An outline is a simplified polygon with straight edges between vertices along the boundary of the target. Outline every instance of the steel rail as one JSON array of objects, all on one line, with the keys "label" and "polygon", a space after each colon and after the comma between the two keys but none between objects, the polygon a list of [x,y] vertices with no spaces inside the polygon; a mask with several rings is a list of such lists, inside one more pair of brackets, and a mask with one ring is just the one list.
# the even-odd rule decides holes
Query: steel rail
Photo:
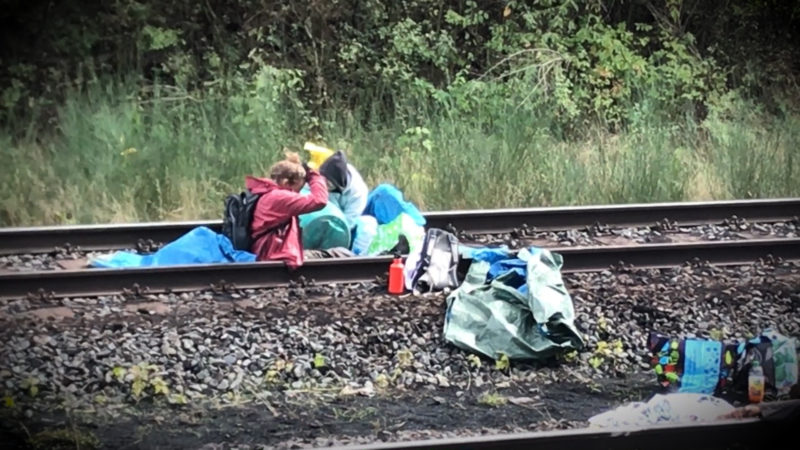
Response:
[{"label": "steel rail", "polygon": [[[0,299],[20,298],[32,294],[65,297],[107,295],[133,290],[152,293],[201,290],[215,286],[222,288],[263,288],[287,286],[291,282],[306,280],[318,283],[338,283],[371,281],[386,275],[392,257],[357,257],[310,260],[291,273],[282,262],[268,262],[188,265],[164,267],[122,269],[97,269],[0,273]],[[652,245],[554,248],[548,250],[561,254],[564,259],[563,272],[598,271],[622,263],[639,267],[672,267],[696,259],[719,265],[743,264],[768,256],[790,260],[800,260],[800,238],[690,243],[650,244]]]},{"label": "steel rail", "polygon": [[729,449],[794,448],[793,439],[784,439],[788,443],[781,445],[780,440],[790,429],[791,424],[786,421],[769,422],[757,419],[723,420],[712,424],[664,425],[647,428],[624,428],[609,430],[586,429],[517,433],[471,437],[453,438],[331,447],[338,450],[520,450],[536,449],[557,450],[594,450],[607,449],[622,450]]},{"label": "steel rail", "polygon": [[[449,224],[460,230],[476,233],[497,233],[508,232],[521,225],[526,224],[539,230],[558,230],[587,227],[597,223],[612,226],[649,225],[666,218],[680,225],[694,225],[706,223],[718,223],[733,216],[755,221],[769,222],[787,220],[800,215],[800,198],[733,201],[604,205],[570,207],[443,211],[426,213],[427,226],[445,229]],[[28,253],[48,253],[59,247],[73,246],[89,251],[128,248],[135,248],[140,241],[169,242],[198,226],[206,226],[218,231],[222,223],[218,221],[164,222],[123,224],[107,224],[74,226],[20,227],[0,228],[0,255]]]}]

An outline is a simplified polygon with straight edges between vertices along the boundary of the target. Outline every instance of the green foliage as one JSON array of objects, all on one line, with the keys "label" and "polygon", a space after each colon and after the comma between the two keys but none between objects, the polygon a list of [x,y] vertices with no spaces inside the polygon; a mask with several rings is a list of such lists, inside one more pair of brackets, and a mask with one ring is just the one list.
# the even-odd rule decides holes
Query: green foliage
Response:
[{"label": "green foliage", "polygon": [[[113,377],[118,383],[125,384],[129,384],[131,395],[136,402],[149,395],[153,397],[160,396],[168,397],[171,392],[167,383],[159,374],[160,370],[157,366],[143,362],[126,369],[118,366],[113,368],[110,372],[108,376]],[[97,396],[94,400],[99,403],[103,403],[107,400],[103,397]],[[171,395],[168,399],[172,402],[173,399]]]},{"label": "green foliage", "polygon": [[375,386],[381,389],[387,389],[393,381],[393,377],[388,376],[384,373],[380,373],[382,374],[378,374],[374,381]]},{"label": "green foliage", "polygon": [[[420,0],[399,3],[382,0],[352,0],[281,2],[267,0],[258,4],[241,0],[223,3],[140,0],[123,0],[75,5],[67,3],[49,6],[48,14],[38,14],[35,3],[18,5],[18,18],[6,33],[19,51],[0,65],[0,78],[5,81],[0,100],[10,110],[20,112],[61,99],[63,84],[83,87],[106,75],[126,75],[197,92],[230,88],[239,80],[253,79],[267,65],[295,75],[304,102],[316,116],[329,106],[349,108],[370,103],[376,117],[419,118],[420,107],[430,107],[428,100],[448,95],[450,87],[474,79],[501,79],[521,102],[550,106],[561,124],[576,129],[596,119],[615,127],[624,123],[626,107],[638,100],[642,90],[655,89],[663,106],[678,114],[704,105],[728,87],[741,87],[754,94],[769,79],[772,102],[781,103],[778,89],[798,86],[791,64],[797,57],[797,37],[791,34],[800,16],[792,2],[736,0],[728,7],[698,0],[605,3],[595,0],[560,0],[495,2]],[[35,30],[38,39],[22,38]],[[16,120],[15,115],[3,115],[7,122]]]},{"label": "green foliage", "polygon": [[547,115],[547,108],[517,107],[516,99],[499,97],[496,84],[472,81],[450,88],[442,101],[447,107],[411,124],[404,118],[367,126],[368,110],[342,116],[332,111],[319,122],[320,134],[304,134],[297,110],[285,105],[297,98],[279,88],[261,88],[265,98],[260,103],[244,94],[178,99],[179,91],[157,87],[147,100],[117,101],[136,94],[137,89],[107,88],[74,93],[60,110],[61,132],[50,140],[17,142],[1,134],[0,164],[8,169],[0,179],[0,222],[6,225],[92,223],[219,218],[223,195],[240,190],[245,174],[263,175],[286,147],[299,149],[307,138],[324,136],[326,144],[344,149],[370,185],[390,180],[421,208],[429,210],[665,201],[799,195],[800,160],[796,152],[800,116],[773,116],[734,95],[712,106],[705,121],[669,119],[652,96],[627,110],[624,129],[614,134],[599,125],[585,127],[580,138],[568,138],[559,131],[558,119]]},{"label": "green foliage", "polygon": [[709,331],[709,335],[710,339],[720,341],[723,339],[724,336],[723,331],[715,327],[710,330]]},{"label": "green foliage", "polygon": [[396,353],[395,357],[398,363],[399,367],[410,367],[413,363],[415,358],[413,352],[407,349],[401,349]]},{"label": "green foliage", "polygon": [[788,180],[797,180],[800,175],[799,158],[797,144],[800,140],[800,117],[793,115],[778,123],[764,124],[764,114],[759,111],[759,106],[735,96],[729,96],[710,108],[709,116],[704,125],[710,137],[711,144],[706,155],[715,169],[717,177],[727,180],[728,195],[737,198],[778,197],[786,194],[785,186]]},{"label": "green foliage", "polygon": [[[26,392],[30,397],[36,397],[39,392],[39,379],[33,376],[29,376],[21,381],[20,388]],[[13,399],[12,402],[13,405]]]},{"label": "green foliage", "polygon": [[295,366],[293,362],[287,359],[279,358],[272,362],[268,367],[264,377],[264,383],[271,385],[275,385],[285,381],[292,372]]},{"label": "green foliage", "polygon": [[181,393],[176,393],[178,394],[173,394],[168,396],[168,401],[170,404],[177,405],[185,405],[189,403],[189,401],[185,395]]},{"label": "green foliage", "polygon": [[169,389],[167,384],[161,377],[156,377],[150,380],[150,385],[153,389],[153,393],[156,395],[169,395]]},{"label": "green foliage", "polygon": [[18,3],[17,17],[1,32],[15,52],[0,52],[0,164],[7,169],[0,179],[0,224],[9,225],[218,218],[224,194],[240,190],[244,174],[263,174],[285,147],[296,148],[309,138],[345,149],[371,184],[391,180],[422,208],[431,209],[660,201],[695,199],[797,195],[799,91],[794,61],[798,61],[797,5],[775,0],[735,0],[727,6],[696,0],[661,0],[649,2],[602,2],[595,0],[476,2],[349,0],[282,2],[158,2],[151,0],[120,0],[112,2],[55,2],[44,15],[30,3]]},{"label": "green foliage", "polygon": [[117,366],[116,366],[112,369],[112,373],[116,380],[120,382],[123,380],[126,373],[126,371],[123,367]]},{"label": "green foliage", "polygon": [[500,354],[500,356],[496,359],[495,364],[495,369],[501,371],[505,371],[510,369],[510,362],[508,356],[505,354]]},{"label": "green foliage", "polygon": [[149,50],[162,50],[175,45],[179,42],[179,31],[170,29],[165,29],[148,25],[145,25],[142,31],[145,41],[144,46]]},{"label": "green foliage", "polygon": [[478,397],[478,403],[484,405],[492,407],[497,407],[505,405],[508,401],[508,398],[498,393],[485,392]]},{"label": "green foliage", "polygon": [[343,408],[333,407],[331,411],[335,420],[348,423],[362,422],[371,417],[376,415],[378,411],[376,408],[368,406],[369,407],[345,407]]},{"label": "green foliage", "polygon": [[616,340],[611,343],[604,341],[598,341],[593,354],[588,361],[591,366],[596,369],[608,360],[613,361],[624,357],[625,355],[622,342],[620,340]]}]

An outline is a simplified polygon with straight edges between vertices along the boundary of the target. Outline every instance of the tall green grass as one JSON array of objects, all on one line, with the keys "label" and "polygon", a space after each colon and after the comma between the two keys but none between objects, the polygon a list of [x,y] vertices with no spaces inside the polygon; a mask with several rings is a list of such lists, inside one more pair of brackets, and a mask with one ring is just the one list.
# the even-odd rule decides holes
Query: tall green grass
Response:
[{"label": "tall green grass", "polygon": [[645,99],[632,107],[627,127],[613,134],[602,124],[583,126],[578,134],[557,129],[546,106],[521,106],[518,98],[507,98],[493,91],[460,93],[474,100],[468,108],[444,101],[433,104],[417,97],[394,105],[393,114],[379,108],[379,98],[357,110],[329,109],[313,120],[293,92],[276,73],[265,72],[252,82],[210,88],[200,97],[168,87],[116,81],[98,82],[81,91],[70,91],[49,129],[36,135],[31,124],[22,120],[1,130],[0,225],[17,225],[118,222],[212,218],[220,217],[224,195],[241,189],[245,174],[263,175],[285,148],[298,150],[308,138],[345,150],[371,186],[384,182],[394,183],[424,210],[486,208],[794,196],[800,195],[800,117],[791,114],[767,115],[743,101],[730,100],[715,108],[702,123],[667,117]]},{"label": "tall green grass", "polygon": [[713,110],[705,124],[709,138],[709,144],[705,149],[705,158],[717,178],[723,182],[727,196],[734,198],[752,198],[797,195],[800,191],[800,116],[788,114],[771,120],[762,113],[757,106],[743,101],[736,101],[727,109]]}]

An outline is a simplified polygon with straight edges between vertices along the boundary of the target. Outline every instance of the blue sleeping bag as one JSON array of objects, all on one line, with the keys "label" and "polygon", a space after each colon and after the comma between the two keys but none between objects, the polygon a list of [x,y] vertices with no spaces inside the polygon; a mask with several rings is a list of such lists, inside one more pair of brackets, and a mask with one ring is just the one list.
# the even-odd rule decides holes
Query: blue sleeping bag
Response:
[{"label": "blue sleeping bag", "polygon": [[418,226],[425,226],[426,220],[416,206],[412,203],[404,200],[403,193],[394,186],[389,184],[382,184],[378,186],[369,194],[366,207],[363,214],[372,216],[376,218],[379,224],[383,225],[391,222],[395,219],[402,213],[408,214]]},{"label": "blue sleeping bag", "polygon": [[171,242],[152,254],[142,255],[130,252],[119,251],[110,255],[106,255],[95,258],[90,261],[90,266],[101,268],[128,268],[196,264],[205,264],[235,262],[254,262],[256,258],[255,254],[245,251],[235,250],[230,240],[224,235],[217,233],[206,227],[201,226],[193,229],[177,239]]}]

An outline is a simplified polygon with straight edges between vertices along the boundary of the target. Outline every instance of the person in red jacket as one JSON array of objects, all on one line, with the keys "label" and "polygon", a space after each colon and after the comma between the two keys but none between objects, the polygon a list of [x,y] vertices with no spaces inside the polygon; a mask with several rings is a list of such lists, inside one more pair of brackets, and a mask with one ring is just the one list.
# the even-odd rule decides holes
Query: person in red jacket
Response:
[{"label": "person in red jacket", "polygon": [[[251,228],[253,243],[251,250],[259,261],[272,260],[283,260],[292,270],[303,264],[303,251],[301,231],[297,216],[319,210],[327,206],[328,194],[325,178],[315,170],[310,169],[300,162],[299,156],[295,153],[287,153],[286,159],[271,166],[270,178],[246,177],[246,186],[253,194],[261,194],[254,212]],[[303,195],[299,193],[306,181],[309,185],[310,195]]]}]

